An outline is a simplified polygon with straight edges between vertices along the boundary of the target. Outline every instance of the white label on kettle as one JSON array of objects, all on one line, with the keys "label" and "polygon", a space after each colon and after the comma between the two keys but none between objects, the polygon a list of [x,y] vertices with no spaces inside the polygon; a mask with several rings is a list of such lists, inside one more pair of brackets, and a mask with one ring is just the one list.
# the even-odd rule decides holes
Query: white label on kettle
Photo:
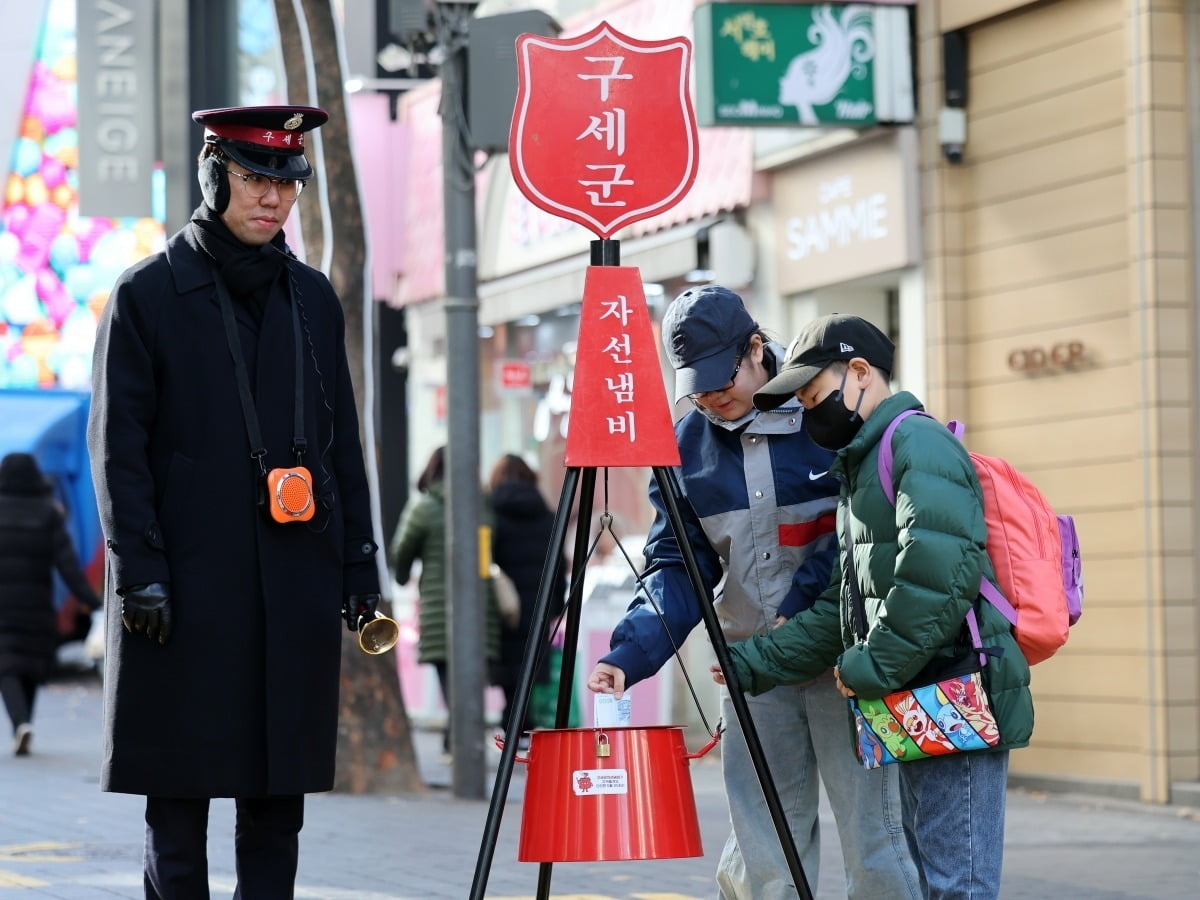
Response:
[{"label": "white label on kettle", "polygon": [[572,774],[572,784],[575,796],[614,794],[628,794],[628,775],[626,769],[592,769],[590,770],[575,770]]}]

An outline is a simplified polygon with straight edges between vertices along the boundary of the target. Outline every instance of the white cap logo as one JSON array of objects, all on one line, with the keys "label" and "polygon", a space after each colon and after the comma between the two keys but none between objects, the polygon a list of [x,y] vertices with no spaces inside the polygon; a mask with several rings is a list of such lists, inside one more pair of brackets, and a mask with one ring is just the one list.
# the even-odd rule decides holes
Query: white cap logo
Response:
[{"label": "white cap logo", "polygon": [[840,345],[840,352],[853,352],[855,348],[843,342]]}]

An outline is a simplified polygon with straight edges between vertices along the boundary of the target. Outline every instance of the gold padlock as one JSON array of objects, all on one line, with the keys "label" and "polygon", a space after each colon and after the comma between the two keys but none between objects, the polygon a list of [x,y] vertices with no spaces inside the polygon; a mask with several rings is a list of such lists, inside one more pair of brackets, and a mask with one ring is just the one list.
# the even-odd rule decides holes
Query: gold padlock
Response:
[{"label": "gold padlock", "polygon": [[596,758],[606,758],[610,756],[611,750],[607,734],[602,732],[597,735],[596,754]]}]

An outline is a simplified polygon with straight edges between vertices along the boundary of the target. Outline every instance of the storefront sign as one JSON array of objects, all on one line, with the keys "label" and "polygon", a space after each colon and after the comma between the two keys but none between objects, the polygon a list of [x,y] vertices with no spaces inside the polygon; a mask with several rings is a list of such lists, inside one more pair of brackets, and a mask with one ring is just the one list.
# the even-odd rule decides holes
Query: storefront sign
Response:
[{"label": "storefront sign", "polygon": [[912,133],[904,133],[893,139],[871,141],[798,165],[777,176],[774,189],[777,260],[780,289],[789,294],[917,264],[914,182],[915,174],[911,153]]},{"label": "storefront sign", "polygon": [[908,11],[890,3],[885,6],[822,3],[808,5],[722,2],[702,5],[694,12],[697,59],[697,105],[700,124],[841,126],[866,127],[882,122],[907,123],[914,119]]},{"label": "storefront sign", "polygon": [[687,192],[695,178],[698,160],[698,135],[688,87],[692,44],[684,37],[647,42],[619,33],[603,22],[584,35],[566,39],[550,39],[526,33],[517,39],[518,90],[509,147],[513,178],[532,203],[553,214],[578,223],[605,239],[622,227],[673,207]]},{"label": "storefront sign", "polygon": [[517,360],[505,360],[500,363],[499,372],[499,379],[501,388],[509,390],[529,390],[532,386],[532,370],[529,363]]},{"label": "storefront sign", "polygon": [[434,396],[434,416],[436,421],[440,423],[445,422],[448,410],[447,391],[447,386],[444,384],[438,384],[433,386]]},{"label": "storefront sign", "polygon": [[1073,340],[1054,343],[1048,347],[1038,346],[1014,349],[1009,354],[1007,360],[1010,369],[1027,374],[1046,374],[1080,368],[1087,364],[1087,356],[1082,342]]},{"label": "storefront sign", "polygon": [[154,38],[155,0],[79,0],[76,5],[77,25],[79,180],[80,215],[106,217],[152,217],[151,180],[155,162],[155,85],[152,66],[156,50]]}]

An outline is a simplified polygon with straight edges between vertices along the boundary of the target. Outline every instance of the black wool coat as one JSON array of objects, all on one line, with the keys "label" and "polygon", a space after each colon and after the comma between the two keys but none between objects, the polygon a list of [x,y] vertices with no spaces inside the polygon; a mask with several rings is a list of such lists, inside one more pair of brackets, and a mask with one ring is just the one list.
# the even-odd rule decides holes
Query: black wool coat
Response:
[{"label": "black wool coat", "polygon": [[83,605],[95,608],[100,600],[86,578],[66,527],[63,512],[51,495],[0,493],[0,675],[19,675],[41,681],[49,674],[59,642],[53,595],[53,571],[58,570],[68,588]]},{"label": "black wool coat", "polygon": [[[329,790],[334,780],[343,596],[378,591],[367,481],[346,357],[342,308],[325,276],[295,260],[288,261],[292,290],[303,316],[304,427],[318,502],[315,518],[307,523],[275,524],[259,505],[263,482],[251,451],[210,263],[186,226],[169,240],[165,252],[143,260],[121,276],[102,315],[97,335],[88,441],[106,548],[108,605],[102,790],[180,797],[265,796]],[[281,281],[271,293],[260,322],[235,300],[237,326],[267,455],[266,468],[293,466],[294,345],[289,293]],[[174,632],[165,647],[122,628],[118,590],[151,582],[169,583]]]},{"label": "black wool coat", "polygon": [[[501,628],[500,665],[515,677],[523,660],[535,610],[537,595],[548,550],[552,538],[554,517],[536,485],[515,481],[498,484],[489,498],[494,521],[491,553],[495,562],[514,583],[521,600],[521,618],[517,629]],[[550,616],[556,616],[562,610],[565,592],[565,574],[561,564],[551,587]],[[548,638],[548,634],[541,637],[544,643]]]}]

